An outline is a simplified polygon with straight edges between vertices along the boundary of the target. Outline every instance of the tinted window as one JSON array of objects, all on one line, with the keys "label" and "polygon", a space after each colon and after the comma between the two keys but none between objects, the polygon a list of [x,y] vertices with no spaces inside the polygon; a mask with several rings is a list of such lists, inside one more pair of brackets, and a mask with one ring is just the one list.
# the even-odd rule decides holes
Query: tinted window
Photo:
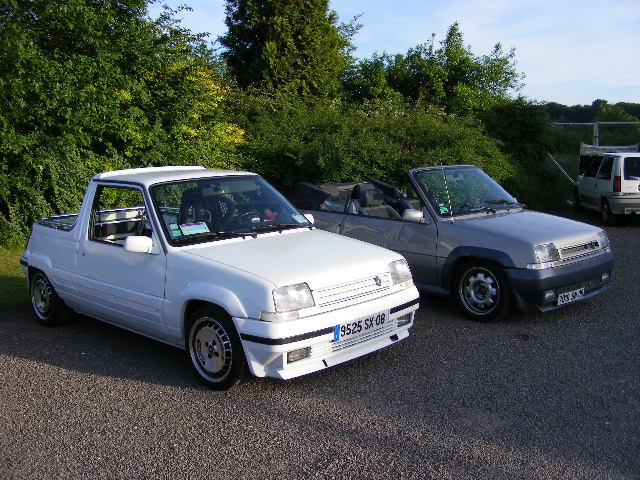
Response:
[{"label": "tinted window", "polygon": [[598,175],[598,179],[602,179],[609,180],[611,179],[612,168],[613,164],[613,157],[605,157],[603,161],[600,169]]},{"label": "tinted window", "polygon": [[591,177],[595,178],[598,171],[601,163],[603,159],[603,157],[596,157],[591,160],[587,166],[585,174],[586,177]]},{"label": "tinted window", "polygon": [[625,180],[640,180],[640,157],[628,157],[624,159],[623,175]]}]

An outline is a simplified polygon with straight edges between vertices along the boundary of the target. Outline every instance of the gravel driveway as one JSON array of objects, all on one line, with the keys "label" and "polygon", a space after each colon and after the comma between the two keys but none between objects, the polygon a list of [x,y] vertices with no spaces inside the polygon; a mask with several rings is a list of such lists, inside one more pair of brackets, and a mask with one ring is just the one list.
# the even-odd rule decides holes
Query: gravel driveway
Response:
[{"label": "gravel driveway", "polygon": [[[640,332],[638,326],[640,289],[638,285],[640,222],[634,219],[608,231],[616,256],[616,268],[608,293],[549,314],[516,314],[498,323],[480,324],[464,319],[451,301],[424,295],[411,337],[390,348],[338,367],[287,382],[257,378],[225,394],[207,390],[199,385],[182,351],[84,317],[56,329],[40,327],[27,309],[0,316],[0,479],[84,478],[89,479],[353,479],[640,479]],[[598,215],[562,213],[597,225]]]}]

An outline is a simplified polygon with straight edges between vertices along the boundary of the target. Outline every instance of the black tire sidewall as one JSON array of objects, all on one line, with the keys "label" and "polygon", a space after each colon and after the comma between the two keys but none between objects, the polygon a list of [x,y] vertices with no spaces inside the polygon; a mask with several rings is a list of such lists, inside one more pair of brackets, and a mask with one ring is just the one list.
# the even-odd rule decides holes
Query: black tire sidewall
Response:
[{"label": "black tire sidewall", "polygon": [[574,192],[574,211],[578,213],[580,213],[584,211],[584,207],[582,206],[578,190],[576,189]]},{"label": "black tire sidewall", "polygon": [[617,222],[617,218],[615,214],[612,213],[609,203],[604,199],[601,206],[601,217],[603,225],[608,226],[615,226]]}]

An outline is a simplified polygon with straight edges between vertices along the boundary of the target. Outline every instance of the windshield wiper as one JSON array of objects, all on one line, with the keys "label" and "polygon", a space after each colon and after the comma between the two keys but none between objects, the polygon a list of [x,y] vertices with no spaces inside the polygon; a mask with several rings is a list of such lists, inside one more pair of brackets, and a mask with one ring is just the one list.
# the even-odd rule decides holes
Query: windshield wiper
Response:
[{"label": "windshield wiper", "polygon": [[301,227],[306,227],[306,225],[302,224],[278,223],[274,223],[270,224],[267,224],[255,226],[251,228],[251,232],[256,232],[279,231]]},{"label": "windshield wiper", "polygon": [[505,205],[509,204],[510,205],[514,205],[518,206],[522,208],[526,208],[526,205],[516,202],[504,199],[499,199],[495,200],[485,200],[485,203],[501,205]]},{"label": "windshield wiper", "polygon": [[250,234],[245,233],[225,232],[205,232],[196,234],[188,235],[173,239],[173,242],[177,244],[182,244],[184,245],[194,243],[201,243],[206,241],[213,240],[233,238],[237,238],[241,237],[243,238],[253,236]]},{"label": "windshield wiper", "polygon": [[455,204],[451,204],[450,206],[452,207],[469,208],[473,208],[482,209],[487,211],[490,213],[495,213],[497,212],[494,208],[477,205],[465,203],[459,203]]}]

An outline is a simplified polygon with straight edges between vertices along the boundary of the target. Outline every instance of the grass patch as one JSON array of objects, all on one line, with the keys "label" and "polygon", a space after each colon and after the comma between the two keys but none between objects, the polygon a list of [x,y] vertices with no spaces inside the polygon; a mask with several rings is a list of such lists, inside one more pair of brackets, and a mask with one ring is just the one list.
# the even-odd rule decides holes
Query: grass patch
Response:
[{"label": "grass patch", "polygon": [[15,309],[29,306],[29,295],[25,277],[22,272],[19,260],[24,248],[16,246],[8,247],[4,246],[0,246],[0,312],[4,312]]}]

